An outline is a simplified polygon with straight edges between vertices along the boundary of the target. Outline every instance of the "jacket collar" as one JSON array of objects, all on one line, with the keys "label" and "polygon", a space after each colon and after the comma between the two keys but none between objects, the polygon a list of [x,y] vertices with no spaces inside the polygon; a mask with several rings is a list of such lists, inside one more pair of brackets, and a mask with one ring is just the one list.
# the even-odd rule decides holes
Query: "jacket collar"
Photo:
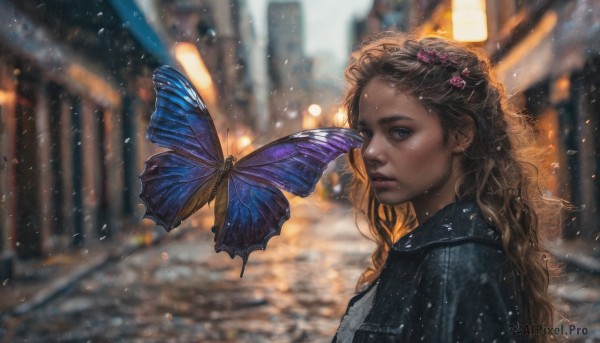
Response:
[{"label": "jacket collar", "polygon": [[477,241],[490,244],[501,247],[501,239],[500,235],[493,225],[485,221],[478,206],[472,201],[460,201],[448,205],[439,211],[430,218],[409,233],[399,239],[393,246],[393,250],[400,252],[410,252],[420,250],[431,246],[452,244],[467,241]]}]

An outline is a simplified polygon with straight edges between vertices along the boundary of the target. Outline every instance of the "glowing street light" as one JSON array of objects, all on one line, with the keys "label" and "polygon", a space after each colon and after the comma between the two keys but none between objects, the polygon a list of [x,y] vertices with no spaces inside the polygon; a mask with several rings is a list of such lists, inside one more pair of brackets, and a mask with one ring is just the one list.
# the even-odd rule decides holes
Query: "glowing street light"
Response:
[{"label": "glowing street light", "polygon": [[317,104],[311,104],[308,108],[308,113],[314,117],[317,117],[321,115],[322,111],[321,107]]},{"label": "glowing street light", "polygon": [[180,42],[175,45],[175,56],[177,60],[181,65],[192,83],[196,88],[202,97],[207,103],[212,104],[216,103],[216,93],[211,76],[198,50],[193,43]]},{"label": "glowing street light", "polygon": [[14,101],[15,96],[14,92],[11,92],[0,89],[0,105],[3,105],[8,104]]},{"label": "glowing street light", "polygon": [[334,125],[338,127],[348,127],[347,113],[345,112],[343,108],[340,107],[336,113],[334,115],[333,122],[334,120]]},{"label": "glowing street light", "polygon": [[487,40],[488,35],[487,30],[487,20],[485,0],[452,0],[452,12],[453,38],[458,41],[469,42],[481,42]]},{"label": "glowing street light", "polygon": [[252,142],[252,139],[247,135],[243,135],[237,139],[237,146],[238,152],[240,152],[247,148],[251,146]]}]

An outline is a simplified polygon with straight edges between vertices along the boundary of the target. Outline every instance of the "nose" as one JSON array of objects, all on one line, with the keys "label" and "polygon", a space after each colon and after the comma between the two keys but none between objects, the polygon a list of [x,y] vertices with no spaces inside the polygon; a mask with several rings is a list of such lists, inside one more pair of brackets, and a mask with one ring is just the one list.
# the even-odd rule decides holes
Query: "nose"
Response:
[{"label": "nose", "polygon": [[374,134],[369,141],[363,144],[362,151],[362,156],[365,163],[372,165],[383,164],[385,161],[385,156],[383,146],[383,142]]}]

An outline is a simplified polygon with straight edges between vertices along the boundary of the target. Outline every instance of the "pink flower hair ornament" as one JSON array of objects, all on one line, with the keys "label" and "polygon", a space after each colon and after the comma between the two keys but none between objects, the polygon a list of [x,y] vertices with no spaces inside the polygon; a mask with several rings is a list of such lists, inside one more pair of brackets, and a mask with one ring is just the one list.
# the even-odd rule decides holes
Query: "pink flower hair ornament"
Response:
[{"label": "pink flower hair ornament", "polygon": [[447,82],[454,87],[462,89],[466,88],[466,80],[462,77],[467,77],[471,74],[468,68],[463,68],[459,75],[455,72],[459,70],[458,63],[452,59],[449,55],[445,53],[441,53],[433,49],[421,49],[417,54],[417,59],[422,62],[427,64],[431,64],[440,65],[444,67],[455,74]]},{"label": "pink flower hair ornament", "polygon": [[461,77],[457,75],[451,77],[448,81],[452,86],[457,88],[464,89],[466,85],[466,81]]}]

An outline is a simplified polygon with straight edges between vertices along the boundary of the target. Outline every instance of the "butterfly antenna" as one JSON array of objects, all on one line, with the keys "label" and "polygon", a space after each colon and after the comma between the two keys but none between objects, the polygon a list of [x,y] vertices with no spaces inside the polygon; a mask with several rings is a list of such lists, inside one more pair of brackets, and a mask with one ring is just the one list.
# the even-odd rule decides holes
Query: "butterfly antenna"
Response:
[{"label": "butterfly antenna", "polygon": [[229,151],[228,153],[229,147],[228,140],[229,132],[229,128],[227,128],[226,133],[226,148],[227,152],[226,155],[229,156]]}]

